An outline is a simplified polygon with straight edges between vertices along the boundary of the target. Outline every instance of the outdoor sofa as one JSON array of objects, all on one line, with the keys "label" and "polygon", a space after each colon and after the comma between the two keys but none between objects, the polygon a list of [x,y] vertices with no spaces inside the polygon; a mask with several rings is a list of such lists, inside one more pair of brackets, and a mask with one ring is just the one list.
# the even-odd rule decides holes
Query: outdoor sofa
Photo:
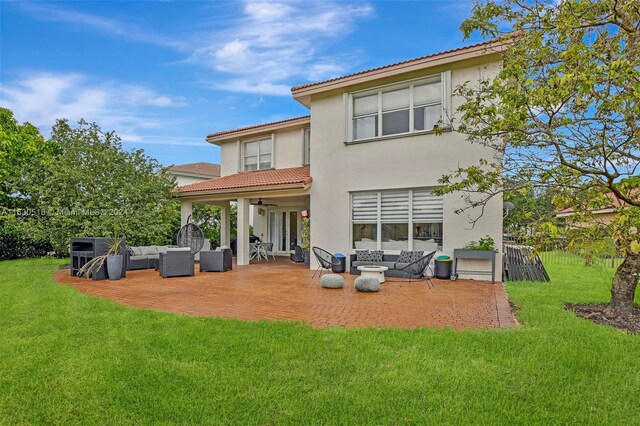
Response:
[{"label": "outdoor sofa", "polygon": [[171,248],[175,248],[172,246],[141,246],[137,247],[133,246],[129,246],[129,248],[126,252],[126,256],[128,257],[128,270],[148,269],[156,267],[160,253],[166,253]]},{"label": "outdoor sofa", "polygon": [[358,260],[358,255],[365,252],[369,252],[371,254],[379,254],[380,251],[356,250],[357,254],[350,254],[350,274],[359,275],[362,273],[356,269],[360,266],[383,266],[388,268],[388,271],[384,272],[385,276],[394,277],[421,278],[419,275],[408,275],[401,269],[418,259],[427,254],[423,251],[405,252],[402,253],[411,253],[411,255],[406,255],[405,257],[409,256],[414,260],[406,262],[399,262],[399,260],[401,255],[395,254],[382,254],[382,260],[366,260],[367,257],[360,256],[360,260]]}]

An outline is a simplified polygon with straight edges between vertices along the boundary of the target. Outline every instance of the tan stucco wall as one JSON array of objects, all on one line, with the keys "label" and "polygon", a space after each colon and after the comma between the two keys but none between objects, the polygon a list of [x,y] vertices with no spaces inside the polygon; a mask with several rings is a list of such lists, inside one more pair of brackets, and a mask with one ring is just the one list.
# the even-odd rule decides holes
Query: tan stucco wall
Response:
[{"label": "tan stucco wall", "polygon": [[275,168],[281,169],[286,168],[299,167],[303,165],[303,135],[301,129],[291,129],[293,130],[280,131],[275,133],[275,140],[274,144],[275,150]]},{"label": "tan stucco wall", "polygon": [[[437,186],[439,177],[461,166],[477,163],[480,158],[492,158],[493,153],[485,147],[468,143],[463,135],[448,131],[439,136],[432,134],[395,138],[345,146],[345,107],[342,92],[329,97],[311,99],[311,174],[314,180],[311,189],[311,243],[332,252],[349,252],[351,247],[350,234],[350,191],[424,187]],[[489,235],[501,246],[502,230],[502,199],[498,196],[486,206],[484,216],[471,228],[467,212],[457,216],[453,211],[464,203],[460,194],[451,194],[444,197],[443,252],[452,256],[453,249],[464,246],[467,242]],[[487,76],[490,72],[475,65],[452,70],[452,87],[468,80],[477,81],[480,75]],[[471,266],[461,264],[460,268],[482,270],[491,268],[483,264]],[[485,275],[461,276],[467,278],[488,279]],[[454,111],[459,102],[454,99],[452,105]],[[424,76],[434,73],[428,70]],[[498,256],[498,272],[501,264]]]},{"label": "tan stucco wall", "polygon": [[238,173],[239,169],[239,157],[240,153],[239,148],[240,146],[238,141],[231,141],[221,145],[221,176],[225,176],[233,174]]},{"label": "tan stucco wall", "polygon": [[[303,165],[303,138],[302,127],[295,127],[274,132],[274,148],[273,167],[278,169],[285,168],[299,167]],[[241,162],[240,156],[241,150],[241,143],[252,140],[264,137],[269,137],[272,133],[263,134],[244,138],[240,141],[230,141],[226,142],[221,145],[221,175],[223,176],[238,173]]]},{"label": "tan stucco wall", "polygon": [[172,173],[175,176],[176,180],[177,186],[182,186],[191,184],[208,180],[208,178],[199,178],[197,177],[180,175]]}]

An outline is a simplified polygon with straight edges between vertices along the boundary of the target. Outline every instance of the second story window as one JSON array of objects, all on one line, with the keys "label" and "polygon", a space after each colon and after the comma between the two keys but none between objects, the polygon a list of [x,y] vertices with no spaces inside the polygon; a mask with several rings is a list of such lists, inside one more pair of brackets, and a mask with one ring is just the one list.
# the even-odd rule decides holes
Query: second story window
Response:
[{"label": "second story window", "polygon": [[429,78],[367,91],[350,95],[352,128],[347,136],[347,141],[353,141],[432,130],[443,117],[443,111],[447,110],[449,104],[446,94],[450,76],[448,71]]},{"label": "second story window", "polygon": [[243,146],[243,171],[252,171],[272,168],[272,138],[268,137],[263,139],[245,142]]}]

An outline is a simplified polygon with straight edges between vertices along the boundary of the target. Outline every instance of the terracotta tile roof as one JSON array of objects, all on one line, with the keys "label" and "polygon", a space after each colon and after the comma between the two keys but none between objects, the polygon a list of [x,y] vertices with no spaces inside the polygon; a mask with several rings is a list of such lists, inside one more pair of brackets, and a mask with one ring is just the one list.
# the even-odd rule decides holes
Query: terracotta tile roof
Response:
[{"label": "terracotta tile roof", "polygon": [[235,129],[227,130],[222,131],[214,133],[208,135],[207,138],[212,138],[238,132],[262,128],[270,126],[283,124],[291,122],[298,120],[306,119],[310,119],[310,114],[305,116],[295,117],[284,120],[261,124],[244,127]]},{"label": "terracotta tile roof", "polygon": [[194,162],[196,163],[191,163],[175,165],[168,169],[169,172],[180,173],[195,174],[205,176],[216,177],[220,177],[220,165],[212,163],[204,162]]},{"label": "terracotta tile roof", "polygon": [[[609,204],[597,209],[590,209],[591,212],[603,212],[603,211],[626,206],[627,204],[626,202],[620,199],[612,192],[604,195],[604,197],[611,200],[611,204]],[[557,211],[556,212],[557,215],[568,214],[576,212],[573,207],[570,207],[565,209]],[[630,196],[640,193],[637,189],[636,191],[631,191],[629,195]]]},{"label": "terracotta tile roof", "polygon": [[496,43],[499,40],[493,39],[491,40],[450,50],[424,56],[378,67],[361,71],[347,75],[334,78],[323,81],[300,85],[292,87],[290,91],[294,92],[302,89],[334,82],[386,69],[411,64],[415,62],[425,61],[424,60],[446,55],[464,50],[477,48],[482,46]]},{"label": "terracotta tile roof", "polygon": [[242,172],[205,181],[183,186],[178,188],[180,193],[205,192],[228,192],[231,190],[245,191],[251,189],[270,189],[268,188],[284,185],[294,185],[298,184],[302,187],[310,184],[312,180],[309,165],[301,167],[281,169],[273,169],[260,171]]}]

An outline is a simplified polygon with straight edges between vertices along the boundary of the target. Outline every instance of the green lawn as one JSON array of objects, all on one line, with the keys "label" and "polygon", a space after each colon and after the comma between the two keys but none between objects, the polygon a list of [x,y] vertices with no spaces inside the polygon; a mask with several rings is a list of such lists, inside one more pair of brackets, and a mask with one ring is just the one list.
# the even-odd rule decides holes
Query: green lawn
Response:
[{"label": "green lawn", "polygon": [[441,423],[526,423],[625,424],[637,422],[640,415],[640,336],[626,335],[614,329],[578,319],[561,308],[565,302],[605,302],[608,297],[608,279],[612,270],[586,269],[569,265],[550,265],[551,283],[513,283],[508,286],[509,297],[520,307],[518,318],[524,324],[516,329],[458,332],[447,330],[314,329],[302,324],[270,322],[255,323],[209,318],[195,318],[122,307],[110,301],[92,298],[53,283],[52,274],[61,262],[56,260],[0,261],[0,423],[146,424],[150,423],[303,424],[311,423],[372,424]]}]

